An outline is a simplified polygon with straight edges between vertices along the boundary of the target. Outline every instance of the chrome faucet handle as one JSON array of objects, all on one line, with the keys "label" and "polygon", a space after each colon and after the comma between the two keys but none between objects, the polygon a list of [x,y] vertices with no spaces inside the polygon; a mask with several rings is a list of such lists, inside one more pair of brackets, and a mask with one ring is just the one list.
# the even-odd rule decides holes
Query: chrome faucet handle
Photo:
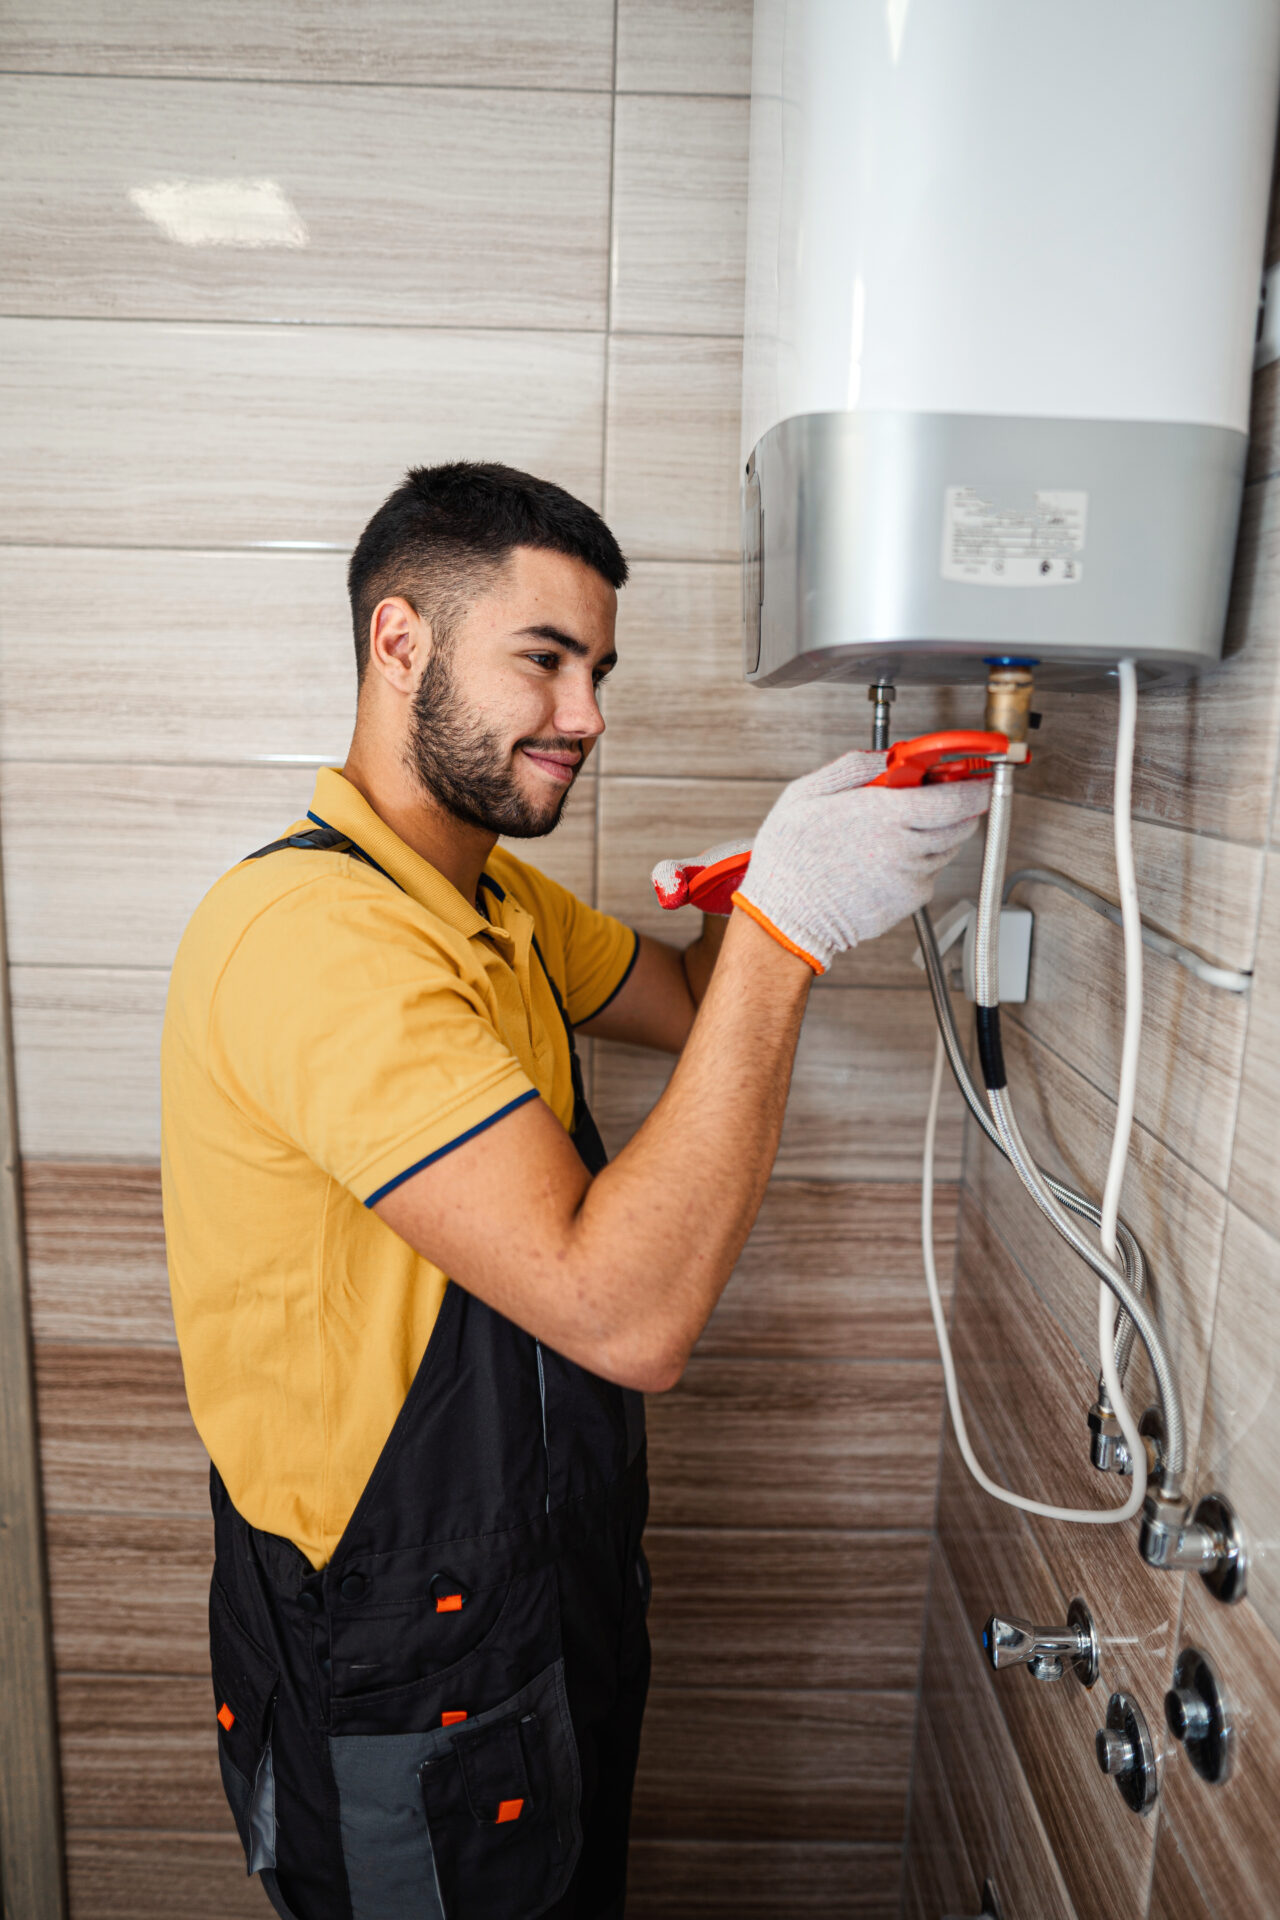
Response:
[{"label": "chrome faucet handle", "polygon": [[982,1647],[991,1666],[998,1671],[1016,1665],[1027,1665],[1037,1679],[1048,1681],[1060,1679],[1069,1667],[1085,1687],[1092,1687],[1098,1675],[1098,1641],[1093,1619],[1082,1599],[1072,1600],[1065,1628],[1046,1628],[1018,1618],[992,1615],[982,1633]]}]

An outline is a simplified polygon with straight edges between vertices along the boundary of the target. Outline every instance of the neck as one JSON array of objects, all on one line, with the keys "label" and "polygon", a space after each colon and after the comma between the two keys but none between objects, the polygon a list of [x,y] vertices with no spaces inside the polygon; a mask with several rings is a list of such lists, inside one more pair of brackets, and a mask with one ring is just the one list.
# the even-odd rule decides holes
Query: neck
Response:
[{"label": "neck", "polygon": [[367,751],[356,737],[341,772],[402,841],[444,876],[470,904],[476,901],[480,876],[498,835],[459,820],[422,787],[398,758]]}]

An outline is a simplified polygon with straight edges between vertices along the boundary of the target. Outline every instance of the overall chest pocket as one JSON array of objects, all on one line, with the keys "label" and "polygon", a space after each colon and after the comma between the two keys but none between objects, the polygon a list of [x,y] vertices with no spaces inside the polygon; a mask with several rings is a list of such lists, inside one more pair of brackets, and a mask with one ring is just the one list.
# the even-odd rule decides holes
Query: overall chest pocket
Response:
[{"label": "overall chest pocket", "polygon": [[444,1920],[532,1920],[563,1896],[581,1850],[579,1758],[564,1689],[563,1662],[557,1662],[517,1695],[457,1730],[449,1744],[422,1762],[418,1772]]}]

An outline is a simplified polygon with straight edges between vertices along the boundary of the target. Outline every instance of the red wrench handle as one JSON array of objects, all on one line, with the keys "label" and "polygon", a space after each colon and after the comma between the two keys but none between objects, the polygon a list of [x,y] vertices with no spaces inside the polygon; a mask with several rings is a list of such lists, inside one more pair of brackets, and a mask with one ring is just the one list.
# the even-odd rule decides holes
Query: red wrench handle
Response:
[{"label": "red wrench handle", "polygon": [[986,756],[1008,752],[1008,739],[1003,733],[965,730],[952,730],[917,737],[891,745],[885,771],[869,784],[873,786],[906,787],[965,779],[990,778],[991,772]]}]

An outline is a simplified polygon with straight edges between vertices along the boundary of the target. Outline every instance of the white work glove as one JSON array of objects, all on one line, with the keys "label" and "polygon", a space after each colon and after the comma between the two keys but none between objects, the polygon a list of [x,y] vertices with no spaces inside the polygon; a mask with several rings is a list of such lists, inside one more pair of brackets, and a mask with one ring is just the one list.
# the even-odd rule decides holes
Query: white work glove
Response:
[{"label": "white work glove", "polygon": [[[663,909],[674,910],[687,903],[693,894],[696,903],[704,913],[727,917],[732,911],[732,895],[745,873],[753,842],[750,837],[740,837],[716,845],[694,856],[661,861],[652,870],[651,881]],[[719,870],[712,886],[698,885],[705,873],[712,868]]]},{"label": "white work glove", "polygon": [[757,833],[748,868],[732,899],[786,947],[824,974],[837,953],[886,931],[931,900],[935,876],[973,833],[989,802],[990,782],[979,779],[897,788],[867,786],[886,766],[884,752],[853,751],[787,786]]}]

